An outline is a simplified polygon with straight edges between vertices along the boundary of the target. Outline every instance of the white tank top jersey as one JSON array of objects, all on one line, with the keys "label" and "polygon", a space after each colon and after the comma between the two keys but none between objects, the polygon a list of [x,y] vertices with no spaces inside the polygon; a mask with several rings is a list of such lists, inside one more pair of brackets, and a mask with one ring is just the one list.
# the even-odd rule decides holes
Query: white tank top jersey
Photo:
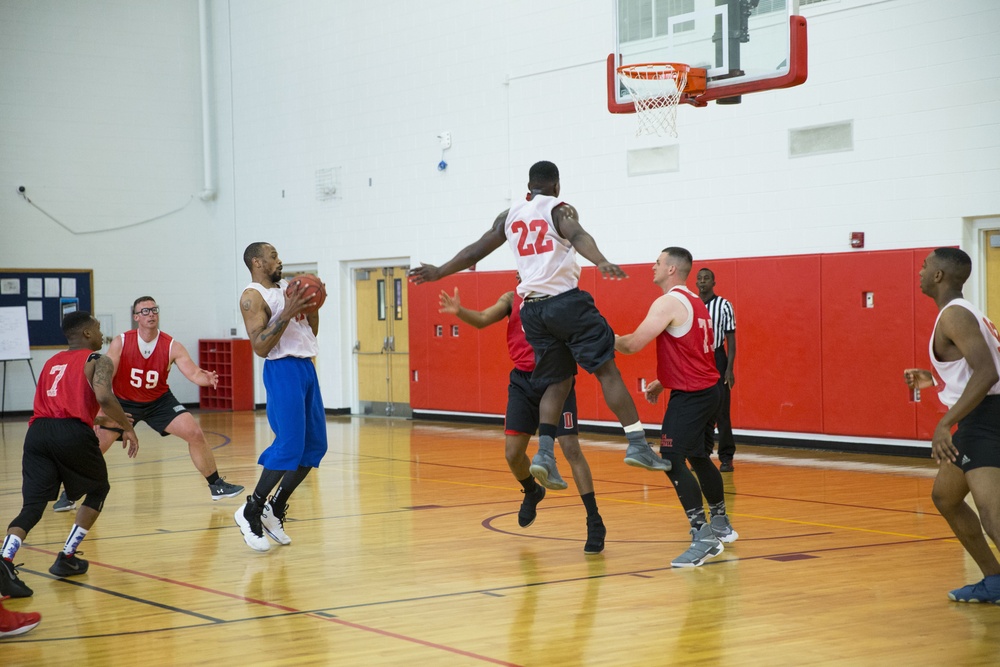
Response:
[{"label": "white tank top jersey", "polygon": [[[969,301],[960,298],[950,301],[938,314],[931,334],[929,346],[929,355],[935,370],[944,383],[944,387],[940,390],[938,396],[942,403],[950,408],[957,402],[972,375],[972,369],[964,358],[947,362],[938,360],[934,352],[934,339],[939,320],[946,309],[955,306],[962,307],[968,310],[976,317],[981,332],[990,350],[995,367],[1000,373],[1000,335],[992,322]],[[1000,380],[988,390],[988,395],[1000,395]]]},{"label": "white tank top jersey", "polygon": [[[275,347],[271,349],[266,358],[272,360],[288,357],[312,358],[318,354],[318,343],[306,319],[293,319],[287,326]],[[262,296],[271,311],[271,315],[268,325],[272,324],[280,315],[284,307],[284,293],[288,285],[288,281],[282,278],[276,287],[268,288],[259,283],[250,283],[246,289],[256,289]]]},{"label": "white tank top jersey", "polygon": [[554,197],[537,194],[510,207],[505,224],[505,232],[509,245],[515,256],[521,281],[516,290],[522,298],[558,295],[577,287],[581,267],[576,262],[576,251],[569,242],[558,234],[553,223],[552,212],[562,201]]}]

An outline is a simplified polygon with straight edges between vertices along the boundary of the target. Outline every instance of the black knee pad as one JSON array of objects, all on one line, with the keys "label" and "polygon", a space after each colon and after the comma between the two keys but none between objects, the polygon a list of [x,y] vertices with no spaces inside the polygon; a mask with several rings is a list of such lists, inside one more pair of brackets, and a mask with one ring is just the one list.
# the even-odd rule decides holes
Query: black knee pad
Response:
[{"label": "black knee pad", "polygon": [[27,533],[41,520],[46,506],[46,502],[41,502],[23,506],[20,512],[9,525],[8,528],[18,528]]},{"label": "black knee pad", "polygon": [[82,502],[83,505],[98,512],[102,511],[104,503],[110,491],[110,484],[106,482],[100,487],[86,494],[86,496]]}]

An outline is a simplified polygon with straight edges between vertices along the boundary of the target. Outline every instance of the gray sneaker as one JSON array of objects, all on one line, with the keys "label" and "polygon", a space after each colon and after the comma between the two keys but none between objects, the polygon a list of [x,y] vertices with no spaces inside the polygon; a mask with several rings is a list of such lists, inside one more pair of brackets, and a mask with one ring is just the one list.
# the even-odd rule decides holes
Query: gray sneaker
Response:
[{"label": "gray sneaker", "polygon": [[737,532],[733,529],[730,521],[728,515],[717,515],[711,517],[710,524],[713,533],[722,543],[731,543],[737,540],[739,536]]},{"label": "gray sneaker", "polygon": [[63,490],[58,500],[54,504],[52,508],[54,512],[66,512],[74,510],[77,507],[75,501],[70,500],[67,495],[65,490]]},{"label": "gray sneaker", "polygon": [[209,484],[212,500],[215,501],[225,498],[234,497],[241,494],[244,490],[243,486],[231,484],[227,483],[222,477],[215,484]]},{"label": "gray sneaker", "polygon": [[648,470],[668,472],[672,469],[670,462],[663,459],[652,450],[648,443],[640,445],[629,444],[624,461],[627,465],[644,468]]},{"label": "gray sneaker", "polygon": [[543,487],[554,490],[564,490],[569,486],[561,477],[556,467],[556,462],[554,456],[540,450],[533,458],[530,466],[529,471]]},{"label": "gray sneaker", "polygon": [[710,524],[706,523],[697,529],[691,527],[692,543],[686,551],[671,562],[671,567],[697,567],[701,565],[708,559],[720,555],[724,550],[723,544],[715,535]]}]

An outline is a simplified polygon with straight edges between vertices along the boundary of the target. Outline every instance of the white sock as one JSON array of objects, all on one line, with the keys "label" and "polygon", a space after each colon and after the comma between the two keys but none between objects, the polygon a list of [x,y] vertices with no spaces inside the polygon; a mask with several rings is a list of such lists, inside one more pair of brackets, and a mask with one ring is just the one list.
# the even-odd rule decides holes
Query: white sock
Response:
[{"label": "white sock", "polygon": [[623,426],[624,432],[627,434],[631,432],[639,432],[644,431],[641,421],[638,421],[633,424],[627,426]]},{"label": "white sock", "polygon": [[63,551],[66,555],[73,555],[76,551],[79,545],[87,534],[88,530],[82,528],[75,524],[74,524],[64,546]]},{"label": "white sock", "polygon": [[11,534],[7,534],[3,543],[2,550],[0,553],[0,558],[12,560],[21,546],[22,540],[15,535]]}]

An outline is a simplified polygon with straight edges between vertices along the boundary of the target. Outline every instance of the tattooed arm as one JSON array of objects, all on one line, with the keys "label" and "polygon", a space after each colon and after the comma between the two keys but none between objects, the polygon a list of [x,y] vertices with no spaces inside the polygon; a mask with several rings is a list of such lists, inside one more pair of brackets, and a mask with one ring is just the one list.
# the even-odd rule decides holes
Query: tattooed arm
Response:
[{"label": "tattooed arm", "polygon": [[[241,297],[240,306],[247,334],[250,339],[254,352],[264,359],[278,342],[290,322],[302,313],[309,300],[304,296],[305,286],[296,289],[294,285],[286,292],[284,307],[279,317],[269,324],[272,314],[259,291],[252,288],[245,290]],[[312,320],[308,320],[315,333],[318,329],[318,314]]]},{"label": "tattooed arm", "polygon": [[134,458],[138,451],[139,444],[130,419],[121,406],[112,389],[112,382],[115,371],[115,364],[108,356],[93,354],[85,366],[85,374],[93,389],[97,400],[107,418],[115,421],[122,430],[122,438],[123,448],[127,448],[129,457]]}]

